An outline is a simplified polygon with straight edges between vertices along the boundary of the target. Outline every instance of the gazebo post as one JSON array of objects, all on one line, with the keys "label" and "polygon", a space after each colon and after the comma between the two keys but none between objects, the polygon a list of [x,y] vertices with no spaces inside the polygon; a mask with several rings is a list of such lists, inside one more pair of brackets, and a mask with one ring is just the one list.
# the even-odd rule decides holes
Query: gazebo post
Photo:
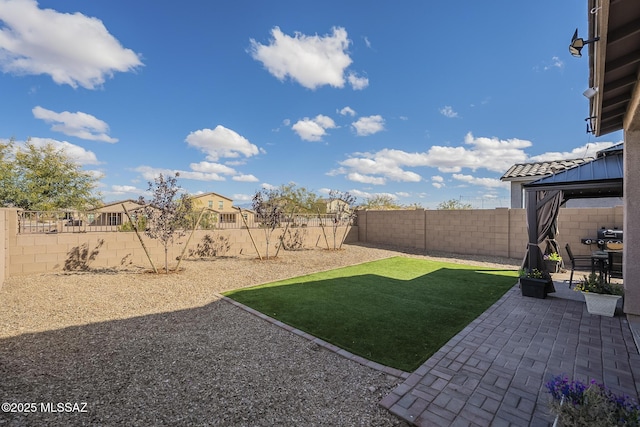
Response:
[{"label": "gazebo post", "polygon": [[530,269],[538,269],[541,267],[538,262],[539,259],[538,254],[539,249],[538,246],[538,226],[537,222],[538,218],[537,213],[537,192],[534,190],[527,190],[526,195],[527,203],[526,208],[529,242],[527,247],[528,267]]}]

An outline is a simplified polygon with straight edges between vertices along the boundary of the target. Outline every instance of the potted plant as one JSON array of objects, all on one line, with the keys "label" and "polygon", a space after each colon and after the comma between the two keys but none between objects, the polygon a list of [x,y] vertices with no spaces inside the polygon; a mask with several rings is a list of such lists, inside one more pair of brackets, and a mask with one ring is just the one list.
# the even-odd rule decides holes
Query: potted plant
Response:
[{"label": "potted plant", "polygon": [[612,317],[614,316],[618,300],[623,296],[624,290],[622,286],[618,284],[610,283],[606,282],[600,274],[592,273],[588,276],[584,276],[584,279],[576,284],[574,290],[582,292],[585,298],[587,310],[590,314],[594,314]]},{"label": "potted plant", "polygon": [[559,272],[559,268],[562,257],[556,252],[551,253],[543,255],[543,260],[545,265],[545,269],[551,273],[555,273]]},{"label": "potted plant", "polygon": [[557,416],[554,426],[640,426],[640,406],[628,396],[619,396],[613,393],[602,384],[596,383],[594,379],[588,384],[578,381],[570,381],[568,377],[560,375],[545,384],[547,390],[551,395],[550,411]]},{"label": "potted plant", "polygon": [[547,293],[555,292],[555,289],[549,273],[538,269],[520,269],[518,272],[519,278],[519,282],[522,294],[524,296],[544,299]]}]

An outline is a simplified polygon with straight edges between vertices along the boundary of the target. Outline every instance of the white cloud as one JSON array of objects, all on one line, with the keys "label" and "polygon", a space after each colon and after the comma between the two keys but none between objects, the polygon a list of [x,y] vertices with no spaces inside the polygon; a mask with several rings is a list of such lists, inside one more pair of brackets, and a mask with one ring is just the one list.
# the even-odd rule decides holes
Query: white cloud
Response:
[{"label": "white cloud", "polygon": [[368,78],[364,77],[359,77],[356,73],[352,72],[351,71],[348,75],[347,79],[350,85],[352,86],[353,90],[362,90],[369,86],[369,82]]},{"label": "white cloud", "polygon": [[565,68],[564,67],[564,62],[557,56],[553,56],[550,63],[547,63],[543,65],[543,71],[547,71],[554,68],[561,69]]},{"label": "white cloud", "polygon": [[238,193],[239,194],[233,194],[232,199],[233,197],[234,202],[245,202],[250,201],[253,199],[253,195],[246,194],[242,194]]},{"label": "white cloud", "polygon": [[436,175],[431,177],[432,185],[433,186],[436,188],[440,188],[445,187],[444,178],[441,176]]},{"label": "white cloud", "polygon": [[570,151],[560,152],[549,152],[534,156],[529,159],[530,162],[541,162],[558,160],[583,158],[588,157],[596,157],[597,152],[615,144],[611,142],[597,142],[595,143],[590,143],[576,148]]},{"label": "white cloud", "polygon": [[381,177],[377,177],[369,175],[364,175],[357,172],[353,172],[346,175],[346,178],[351,181],[369,184],[379,185],[383,185],[386,183],[386,179]]},{"label": "white cloud", "polygon": [[89,114],[81,112],[72,113],[67,111],[57,113],[39,106],[35,106],[32,110],[34,117],[43,120],[48,123],[53,123],[51,130],[87,140],[101,141],[111,143],[115,143],[119,140],[108,135],[109,127],[107,123]]},{"label": "white cloud", "polygon": [[246,175],[242,174],[243,175],[232,176],[232,180],[240,182],[258,182],[259,180],[254,175],[250,174]]},{"label": "white cloud", "polygon": [[[423,178],[417,173],[406,168],[433,167],[444,173],[458,173],[464,168],[468,168],[474,171],[478,169],[484,169],[494,172],[503,173],[515,163],[521,163],[527,160],[527,156],[523,149],[531,146],[531,142],[517,139],[500,140],[496,138],[474,138],[470,132],[465,137],[465,144],[471,146],[471,149],[462,146],[458,147],[433,146],[426,152],[416,152],[412,153],[395,149],[385,149],[372,153],[355,153],[349,158],[339,163],[340,167],[329,172],[329,176],[343,175],[356,178],[363,183],[366,176],[372,184],[390,180],[405,182],[420,182]],[[432,180],[432,184],[439,188],[444,185],[444,180],[439,177]]]},{"label": "white cloud", "polygon": [[439,110],[442,115],[449,118],[455,118],[459,117],[458,113],[456,111],[455,112],[451,106],[446,106]]},{"label": "white cloud", "polygon": [[407,165],[387,155],[391,150],[384,150],[374,154],[364,153],[359,157],[353,157],[340,162],[341,168],[328,173],[336,175],[343,174],[351,181],[361,182],[378,185],[383,185],[388,180],[403,182],[420,182],[422,179],[420,175],[414,172],[404,170],[400,166]]},{"label": "white cloud", "polygon": [[384,130],[384,124],[385,122],[381,115],[371,115],[373,116],[363,117],[352,123],[352,125],[356,132],[357,136],[365,136],[377,133]]},{"label": "white cloud", "polygon": [[308,141],[320,141],[325,134],[326,136],[326,129],[336,128],[336,124],[329,116],[319,115],[312,119],[307,117],[297,122],[292,126],[292,130],[296,132],[301,139]]},{"label": "white cloud", "polygon": [[464,147],[432,146],[427,153],[423,153],[424,165],[437,167],[442,172],[459,172],[464,168],[469,168],[475,171],[480,168],[485,168],[489,170],[502,173],[510,168],[514,164],[527,161],[527,156],[523,149],[532,146],[530,141],[513,138],[514,139],[501,140],[495,137],[491,138],[482,137],[476,138],[469,132],[465,137],[465,144],[472,146],[471,150]]},{"label": "white cloud", "polygon": [[55,148],[63,152],[72,160],[82,165],[97,165],[101,163],[97,159],[96,155],[93,152],[86,150],[78,145],[72,144],[66,141],[59,141],[54,139],[33,137],[29,141],[37,147],[43,147],[48,144],[50,144]]},{"label": "white cloud", "polygon": [[325,85],[340,88],[344,87],[345,80],[344,75],[346,69],[353,62],[347,52],[350,42],[345,29],[340,27],[333,28],[331,35],[320,36],[316,35],[312,36],[306,35],[296,32],[293,37],[285,34],[278,27],[274,27],[271,32],[272,38],[269,45],[263,45],[251,39],[250,53],[255,60],[260,61],[271,74],[282,81],[288,77],[297,82],[304,87],[312,89]]},{"label": "white cloud", "polygon": [[0,20],[4,25],[0,30],[0,67],[4,72],[19,75],[32,75],[49,74],[57,84],[67,84],[74,88],[81,86],[88,89],[92,89],[103,84],[106,78],[113,76],[114,72],[126,72],[134,70],[142,64],[137,54],[129,49],[123,48],[119,41],[111,35],[100,19],[88,17],[80,13],[61,13],[51,9],[40,9],[35,0],[8,1],[2,0],[0,10]]},{"label": "white cloud", "polygon": [[354,110],[348,106],[345,106],[345,107],[340,110],[339,109],[339,114],[343,115],[344,116],[348,115],[352,117],[356,115],[356,114],[355,110]]},{"label": "white cloud", "polygon": [[134,186],[124,185],[112,185],[110,190],[109,193],[114,195],[118,195],[130,193],[142,193],[143,191],[138,189]]},{"label": "white cloud", "polygon": [[256,145],[250,143],[248,140],[237,133],[218,124],[215,129],[206,129],[198,130],[189,134],[185,140],[189,145],[199,149],[203,152],[207,154],[207,160],[216,161],[221,158],[236,158],[242,155],[246,157],[250,157],[259,154],[260,151]]},{"label": "white cloud", "polygon": [[480,186],[487,188],[502,188],[507,189],[511,186],[509,182],[504,182],[499,179],[493,178],[482,178],[476,177],[469,175],[457,174],[453,174],[452,177],[457,180],[470,184]]}]

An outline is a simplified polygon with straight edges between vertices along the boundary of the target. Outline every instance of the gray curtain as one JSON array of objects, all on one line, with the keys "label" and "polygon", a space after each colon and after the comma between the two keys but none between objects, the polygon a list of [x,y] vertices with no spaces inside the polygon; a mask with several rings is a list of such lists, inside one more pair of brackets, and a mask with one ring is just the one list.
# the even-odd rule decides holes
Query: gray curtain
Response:
[{"label": "gray curtain", "polygon": [[554,240],[558,231],[557,224],[557,219],[560,207],[563,201],[563,192],[560,190],[554,190],[550,191],[538,191],[536,196],[537,200],[536,213],[537,211],[537,243],[541,243],[546,239],[550,239]]},{"label": "gray curtain", "polygon": [[[556,249],[555,237],[557,233],[557,218],[564,196],[562,190],[544,190],[535,192],[535,203],[530,203],[527,207],[527,211],[532,214],[535,209],[535,216],[527,214],[527,226],[529,231],[530,241],[527,248],[527,252],[523,260],[522,268],[541,268],[543,265],[543,256],[538,244],[548,239],[555,243]],[[531,224],[530,217],[534,220],[536,224]],[[535,227],[536,233],[532,233],[532,227]],[[535,241],[532,241],[535,234]],[[534,199],[530,198],[528,200],[532,201]],[[535,204],[535,207],[530,205]]]}]

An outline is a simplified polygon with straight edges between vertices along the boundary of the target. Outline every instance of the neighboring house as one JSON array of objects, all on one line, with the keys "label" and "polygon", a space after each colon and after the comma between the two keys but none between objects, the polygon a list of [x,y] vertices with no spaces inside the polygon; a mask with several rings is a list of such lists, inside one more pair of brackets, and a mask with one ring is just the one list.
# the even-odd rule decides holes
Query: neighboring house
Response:
[{"label": "neighboring house", "polygon": [[128,221],[123,207],[123,204],[129,213],[133,213],[134,211],[143,207],[143,205],[129,198],[128,200],[118,201],[103,205],[104,206],[87,211],[87,219],[88,225],[95,226],[119,226]]},{"label": "neighboring house", "polygon": [[515,164],[501,177],[501,181],[507,181],[511,183],[511,208],[525,208],[523,185],[554,174],[561,171],[568,169],[592,160],[594,158],[580,158],[582,159],[559,160],[555,161]]},{"label": "neighboring house", "polygon": [[[240,211],[237,207],[233,206],[233,200],[225,196],[212,192],[192,196],[193,206],[194,210],[198,211],[204,208],[206,208],[214,212],[217,216],[217,221],[220,225],[227,224],[233,224],[244,225],[244,220],[239,216]],[[248,224],[252,225],[254,221],[254,212],[242,209],[243,215]]]},{"label": "neighboring house", "polygon": [[348,214],[351,210],[349,204],[344,201],[340,199],[320,199],[326,206],[326,212],[327,214],[344,212]]}]

